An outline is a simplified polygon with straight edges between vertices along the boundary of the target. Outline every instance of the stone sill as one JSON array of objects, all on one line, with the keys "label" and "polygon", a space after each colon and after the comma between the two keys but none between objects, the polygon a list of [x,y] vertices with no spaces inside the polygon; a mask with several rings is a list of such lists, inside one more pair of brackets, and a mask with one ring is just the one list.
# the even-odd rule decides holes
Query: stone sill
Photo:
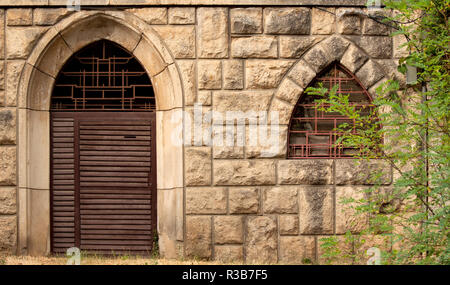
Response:
[{"label": "stone sill", "polygon": [[[170,6],[176,5],[193,6],[199,5],[214,6],[225,6],[229,5],[234,6],[286,6],[355,6],[366,6],[367,0],[80,0],[81,6],[85,5],[88,6],[128,6],[132,5],[141,6],[159,6],[163,5]],[[46,6],[50,7],[55,6],[66,6],[70,0],[0,0],[0,6]]]}]

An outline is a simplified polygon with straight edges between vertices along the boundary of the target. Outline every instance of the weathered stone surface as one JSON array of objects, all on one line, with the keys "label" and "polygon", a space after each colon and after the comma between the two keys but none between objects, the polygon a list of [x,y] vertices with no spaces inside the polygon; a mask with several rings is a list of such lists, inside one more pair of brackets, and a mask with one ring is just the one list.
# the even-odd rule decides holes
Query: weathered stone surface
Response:
[{"label": "weathered stone surface", "polygon": [[195,58],[195,31],[194,26],[186,25],[182,26],[155,26],[153,27],[163,39],[171,51],[175,58]]},{"label": "weathered stone surface", "polygon": [[367,61],[368,57],[365,53],[354,45],[351,45],[347,50],[343,56],[341,60],[341,63],[353,73],[354,73]]},{"label": "weathered stone surface", "polygon": [[56,23],[61,19],[70,14],[74,12],[66,8],[51,8],[53,9],[45,8],[35,8],[33,14],[33,20],[35,25],[52,25]]},{"label": "weathered stone surface", "polygon": [[201,104],[205,106],[210,106],[211,104],[212,92],[210,91],[198,91],[197,94],[197,103]]},{"label": "weathered stone surface", "polygon": [[196,68],[195,61],[191,60],[180,60],[177,62],[179,66],[184,88],[184,104],[189,106],[195,103],[197,89],[196,76]]},{"label": "weathered stone surface", "polygon": [[232,38],[231,49],[232,56],[236,58],[277,58],[277,41],[276,37],[272,36],[252,36],[250,37],[240,37]]},{"label": "weathered stone surface", "polygon": [[0,252],[13,253],[15,253],[17,236],[17,221],[16,217],[13,216],[3,217],[0,216]]},{"label": "weathered stone surface", "polygon": [[258,216],[256,217],[249,217],[247,223],[246,251],[246,263],[277,263],[277,226],[275,218],[268,216]]},{"label": "weathered stone surface", "polygon": [[[343,234],[349,231],[353,233],[358,233],[367,228],[368,224],[368,218],[367,214],[356,214],[356,210],[351,207],[357,206],[356,201],[360,201],[362,199],[367,199],[368,195],[364,192],[365,188],[352,186],[353,187],[336,187],[336,234]],[[343,203],[349,199],[354,199],[356,203]]]},{"label": "weathered stone surface", "polygon": [[377,82],[384,77],[384,73],[382,69],[373,61],[369,60],[362,66],[356,74],[357,78],[361,81],[366,89],[368,89]]},{"label": "weathered stone surface", "polygon": [[258,188],[252,187],[246,188],[229,188],[229,210],[230,214],[254,214],[258,213],[259,209],[259,193]]},{"label": "weathered stone surface", "polygon": [[335,257],[331,258],[324,256],[325,252],[324,248],[321,246],[326,242],[320,240],[330,238],[329,234],[328,236],[318,236],[317,239],[318,263],[321,265],[329,264],[334,265],[352,265],[352,259],[351,257],[353,253],[353,243],[351,240],[347,240],[345,236],[334,236],[337,240],[336,246],[341,253],[340,255]]},{"label": "weathered stone surface", "polygon": [[0,90],[4,90],[5,88],[5,83],[4,85],[5,81],[4,79],[5,77],[5,62],[4,60],[0,60]]},{"label": "weathered stone surface", "polygon": [[185,254],[187,257],[200,258],[210,258],[212,249],[211,230],[211,216],[186,216],[186,238],[184,246],[185,250]]},{"label": "weathered stone surface", "polygon": [[389,37],[369,36],[365,36],[357,39],[356,43],[357,42],[360,47],[364,49],[371,58],[392,58],[392,39]]},{"label": "weathered stone surface", "polygon": [[199,89],[220,89],[222,86],[222,66],[221,61],[217,60],[199,60],[197,64],[198,74],[198,85]]},{"label": "weathered stone surface", "polygon": [[279,124],[289,124],[290,119],[295,105],[287,103],[283,101],[276,98],[274,98],[271,105],[269,117],[273,115],[278,115],[279,117]]},{"label": "weathered stone surface", "polygon": [[287,126],[281,125],[282,126],[277,125],[275,126],[271,125],[266,127],[256,125],[247,126],[247,130],[245,149],[246,158],[284,158],[286,154],[287,142]]},{"label": "weathered stone surface", "polygon": [[363,34],[366,35],[389,35],[390,31],[390,29],[387,25],[383,24],[381,20],[378,21],[378,22],[374,20],[369,18],[365,18],[364,20],[363,27]]},{"label": "weathered stone surface", "polygon": [[7,25],[10,26],[28,26],[32,25],[33,21],[32,9],[28,9],[20,8],[18,9],[14,8],[12,9],[8,9],[6,14],[7,16]]},{"label": "weathered stone surface", "polygon": [[283,186],[281,187],[275,187],[265,190],[264,193],[263,207],[264,213],[292,214],[298,213],[298,191],[297,187],[291,186]]},{"label": "weathered stone surface", "polygon": [[331,36],[320,43],[319,46],[321,46],[327,55],[328,53],[329,57],[333,60],[340,61],[345,52],[350,44],[350,43],[351,42],[346,39],[339,36]]},{"label": "weathered stone surface", "polygon": [[381,59],[379,60],[375,60],[383,70],[386,75],[389,79],[393,79],[399,82],[401,87],[406,85],[406,76],[400,72],[398,70],[398,60],[394,59]]},{"label": "weathered stone surface", "polygon": [[312,264],[315,260],[315,248],[316,250],[315,242],[315,238],[307,236],[300,236],[296,237],[292,236],[281,236],[280,239],[280,263],[289,264]]},{"label": "weathered stone surface", "polygon": [[230,126],[215,125],[213,128],[213,158],[244,158],[245,126]]},{"label": "weathered stone surface", "polygon": [[230,263],[239,263],[243,261],[244,254],[243,253],[243,246],[235,245],[216,245],[214,249],[215,256],[215,260],[220,262],[229,264]]},{"label": "weathered stone surface", "polygon": [[12,146],[9,146],[5,147],[0,147],[0,185],[16,185],[16,147]]},{"label": "weathered stone surface", "polygon": [[321,41],[321,37],[303,36],[280,36],[280,57],[285,58],[299,58],[311,47],[315,44]]},{"label": "weathered stone surface", "polygon": [[279,218],[279,227],[280,235],[298,235],[299,231],[299,219],[297,215],[280,215]]},{"label": "weathered stone surface", "polygon": [[239,60],[226,60],[228,61],[223,61],[223,80],[224,80],[223,84],[224,89],[234,90],[237,89],[242,89],[244,86],[244,70],[243,62]]},{"label": "weathered stone surface", "polygon": [[8,215],[15,214],[17,210],[16,207],[16,189],[14,188],[0,188],[0,215],[4,214]]},{"label": "weathered stone surface", "polygon": [[220,244],[224,244],[243,243],[244,228],[243,217],[241,216],[214,216],[214,233],[215,243]]},{"label": "weathered stone surface", "polygon": [[342,34],[351,35],[357,35],[361,34],[362,26],[361,21],[362,23],[362,13],[363,13],[362,9],[346,8],[339,8],[337,10],[338,32]]},{"label": "weathered stone surface", "polygon": [[250,89],[268,89],[277,87],[281,81],[281,80],[287,71],[292,65],[294,62],[290,60],[253,60],[249,61],[246,61],[246,87]]},{"label": "weathered stone surface", "polygon": [[210,8],[202,7],[197,9],[197,19],[198,27],[197,25],[198,41],[198,56],[201,58],[224,58],[228,57],[228,13],[227,8]]},{"label": "weathered stone surface", "polygon": [[[269,104],[270,100],[274,93],[270,91],[222,91],[220,92],[214,92],[213,97],[213,112],[219,112],[222,116],[223,121],[231,122],[235,120],[230,115],[226,113],[230,111],[233,112],[242,112],[247,113],[247,119],[254,118],[258,116],[257,112],[263,111],[267,111],[269,108]],[[218,123],[215,117],[214,124]],[[246,123],[244,121],[239,124]],[[257,114],[249,114],[251,113],[255,113]],[[220,122],[221,125],[224,122]]]},{"label": "weathered stone surface", "polygon": [[334,33],[335,29],[335,8],[323,8],[319,9],[317,8],[313,8],[312,10],[311,33],[313,34],[322,35],[326,35]]},{"label": "weathered stone surface", "polygon": [[159,8],[153,7],[151,8],[139,8],[127,9],[127,11],[141,18],[145,21],[150,24],[167,24],[167,9],[165,8]]},{"label": "weathered stone surface", "polygon": [[310,30],[311,20],[311,14],[310,9],[304,8],[264,8],[264,31],[269,34],[309,34]]},{"label": "weathered stone surface", "polygon": [[285,80],[283,80],[279,87],[279,88],[275,94],[275,96],[285,101],[295,104],[298,100],[300,96],[303,92],[303,88],[302,88],[288,78]]},{"label": "weathered stone surface", "polygon": [[[185,106],[185,116],[183,133],[185,134],[183,139],[186,146],[190,145],[195,146],[211,146],[211,134],[210,130],[211,126],[211,119],[209,118],[211,114],[211,107],[198,105],[195,107]],[[199,120],[197,122],[201,122],[201,128],[199,123],[198,126],[195,120]],[[181,135],[181,129],[180,132]]]},{"label": "weathered stone surface", "polygon": [[14,109],[0,109],[0,145],[3,144],[14,144],[16,140],[16,113]]},{"label": "weathered stone surface", "polygon": [[324,68],[328,66],[334,59],[335,58],[334,54],[331,54],[325,49],[326,45],[323,45],[323,42],[311,49],[304,55],[303,60],[308,63],[309,67],[310,67],[317,73],[321,72]]},{"label": "weathered stone surface", "polygon": [[262,33],[262,8],[236,8],[230,10],[231,33],[240,34]]},{"label": "weathered stone surface", "polygon": [[[347,184],[354,185],[371,185],[380,183],[384,185],[392,183],[392,171],[390,166],[388,163],[381,160],[361,161],[349,159],[344,159],[340,160],[336,160],[336,185],[343,185]],[[378,175],[381,173],[382,174],[379,178]]]},{"label": "weathered stone surface", "polygon": [[225,214],[227,210],[227,204],[226,189],[218,187],[188,187],[186,190],[186,214]]},{"label": "weathered stone surface", "polygon": [[275,162],[270,160],[219,160],[214,162],[214,185],[271,185],[275,184],[276,177],[275,176]]},{"label": "weathered stone surface", "polygon": [[17,102],[17,96],[18,84],[22,70],[24,66],[24,61],[20,60],[16,60],[12,61],[8,61],[6,65],[6,83],[7,87],[6,92],[6,105],[9,106],[16,106]]},{"label": "weathered stone surface", "polygon": [[41,35],[47,30],[47,28],[39,27],[8,27],[6,30],[6,41],[14,44],[7,45],[6,49],[7,59],[23,59],[27,58],[33,48]]},{"label": "weathered stone surface", "polygon": [[393,54],[394,58],[400,58],[408,56],[409,53],[408,48],[408,47],[403,45],[407,43],[407,40],[405,36],[403,35],[397,35],[393,36]]},{"label": "weathered stone surface", "polygon": [[168,11],[169,24],[195,24],[195,8],[193,7],[170,7]]},{"label": "weathered stone surface", "polygon": [[316,159],[318,160],[280,160],[278,164],[278,179],[279,184],[305,184],[309,185],[332,184],[333,182],[333,160]]},{"label": "weathered stone surface", "polygon": [[[3,39],[5,38],[5,26],[4,28],[5,20],[5,11],[2,9],[0,9],[0,38]],[[5,45],[4,47],[5,41],[0,41],[0,59],[3,59],[5,54]]]},{"label": "weathered stone surface", "polygon": [[334,205],[333,188],[330,186],[326,187],[304,187],[299,189],[300,203],[300,219],[301,217],[300,230],[300,234],[329,234],[333,233],[334,222],[333,219],[334,214],[333,203]]},{"label": "weathered stone surface", "polygon": [[292,79],[300,86],[304,88],[306,88],[316,75],[316,72],[313,70],[311,68],[307,63],[302,60],[295,65],[289,73],[288,76]]},{"label": "weathered stone surface", "polygon": [[187,186],[207,185],[211,184],[211,147],[185,147],[185,181]]}]

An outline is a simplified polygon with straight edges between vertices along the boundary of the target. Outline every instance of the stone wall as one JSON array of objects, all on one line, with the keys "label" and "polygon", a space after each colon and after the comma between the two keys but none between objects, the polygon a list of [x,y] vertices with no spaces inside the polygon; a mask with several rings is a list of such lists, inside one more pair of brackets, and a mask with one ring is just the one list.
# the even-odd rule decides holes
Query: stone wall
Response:
[{"label": "stone wall", "polygon": [[[265,156],[266,147],[258,145],[226,146],[215,146],[201,139],[184,146],[184,161],[175,162],[184,165],[184,181],[183,198],[184,219],[176,230],[176,238],[183,248],[180,254],[190,257],[263,263],[300,263],[308,259],[314,262],[318,260],[318,238],[324,235],[343,234],[347,230],[356,231],[368,221],[340,211],[339,197],[360,196],[363,188],[369,187],[368,176],[373,167],[379,167],[379,161],[357,167],[352,160],[286,160],[287,131],[291,112],[300,95],[317,73],[334,61],[338,61],[354,73],[373,94],[374,88],[389,77],[404,80],[396,70],[397,58],[403,54],[395,48],[402,42],[399,38],[391,39],[387,27],[365,16],[369,11],[363,8],[346,8],[328,5],[324,7],[292,7],[258,6],[242,8],[222,6],[206,7],[154,7],[120,8],[125,13],[142,19],[148,27],[156,32],[172,57],[183,82],[183,110],[194,114],[194,104],[202,104],[202,111],[280,111],[278,136],[279,144],[269,157]],[[17,219],[27,219],[17,214],[16,203],[20,188],[16,188],[17,170],[26,165],[26,161],[16,161],[16,145],[20,136],[16,131],[19,121],[16,114],[27,99],[18,96],[19,80],[28,57],[44,33],[51,33],[53,25],[80,12],[71,12],[64,8],[5,8],[0,11],[0,250],[16,252],[17,236]],[[204,129],[211,128],[214,135],[223,134],[222,123],[213,122],[203,125]],[[246,143],[251,137],[249,122],[238,122],[237,127],[244,127]],[[41,74],[55,77],[58,71],[49,69]],[[391,184],[391,172],[383,178],[383,184]]]}]

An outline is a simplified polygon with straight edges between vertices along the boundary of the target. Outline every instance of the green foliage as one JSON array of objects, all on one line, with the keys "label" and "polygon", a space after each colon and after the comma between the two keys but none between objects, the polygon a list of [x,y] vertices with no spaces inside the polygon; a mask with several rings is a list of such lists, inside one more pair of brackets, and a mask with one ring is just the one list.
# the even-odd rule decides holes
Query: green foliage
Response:
[{"label": "green foliage", "polygon": [[[450,199],[450,134],[449,130],[450,90],[450,33],[448,19],[450,12],[450,0],[385,0],[386,9],[394,10],[383,22],[397,29],[393,34],[404,36],[407,40],[403,47],[409,51],[409,55],[399,60],[399,71],[405,74],[408,66],[418,67],[417,80],[412,85],[402,86],[398,81],[390,80],[377,89],[377,96],[374,100],[372,110],[364,113],[350,104],[348,95],[338,94],[336,88],[329,90],[323,87],[307,89],[307,93],[323,96],[318,107],[327,112],[337,112],[355,120],[355,125],[342,124],[336,131],[343,134],[337,143],[358,149],[359,153],[355,155],[360,159],[385,159],[392,167],[396,178],[392,187],[388,189],[377,185],[368,190],[367,198],[360,201],[342,201],[361,214],[371,215],[370,225],[365,232],[371,234],[384,234],[392,240],[392,249],[383,252],[385,262],[392,264],[450,264],[449,229]],[[341,253],[332,246],[334,241],[329,239],[322,246],[326,256],[330,261]],[[375,180],[383,174],[379,171],[373,174]]]}]

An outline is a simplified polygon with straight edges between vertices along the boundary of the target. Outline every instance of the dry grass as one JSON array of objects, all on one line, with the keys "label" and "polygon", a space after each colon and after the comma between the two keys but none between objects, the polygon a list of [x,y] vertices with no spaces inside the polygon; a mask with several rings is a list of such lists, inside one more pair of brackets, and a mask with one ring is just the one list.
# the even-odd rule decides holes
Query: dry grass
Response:
[{"label": "dry grass", "polygon": [[[219,265],[223,263],[213,261],[193,260],[175,260],[161,259],[149,257],[129,256],[120,256],[114,257],[97,255],[81,256],[81,264],[84,265]],[[0,265],[64,265],[68,262],[68,257],[42,256],[44,257],[22,256],[0,256]]]}]

